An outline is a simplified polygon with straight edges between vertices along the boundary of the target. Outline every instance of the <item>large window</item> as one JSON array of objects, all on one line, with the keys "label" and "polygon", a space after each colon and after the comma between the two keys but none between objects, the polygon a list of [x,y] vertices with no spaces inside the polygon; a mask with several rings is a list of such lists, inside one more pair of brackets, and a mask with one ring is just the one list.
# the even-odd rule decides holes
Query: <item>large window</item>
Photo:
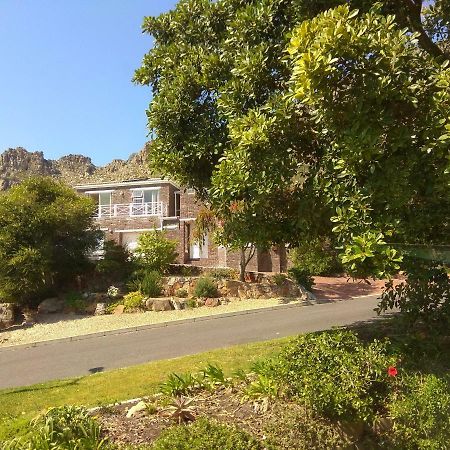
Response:
[{"label": "large window", "polygon": [[141,203],[157,203],[159,200],[159,189],[137,189],[132,191],[132,202],[140,204]]}]

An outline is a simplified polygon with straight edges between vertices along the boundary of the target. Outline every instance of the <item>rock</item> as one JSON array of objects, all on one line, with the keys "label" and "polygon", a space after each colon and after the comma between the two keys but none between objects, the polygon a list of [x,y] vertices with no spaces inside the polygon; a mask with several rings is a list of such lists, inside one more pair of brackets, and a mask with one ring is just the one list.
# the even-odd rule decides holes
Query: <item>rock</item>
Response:
[{"label": "rock", "polygon": [[171,304],[170,298],[159,298],[154,300],[152,307],[153,311],[168,311],[173,309],[172,302]]},{"label": "rock", "polygon": [[34,325],[36,323],[37,319],[37,314],[38,314],[37,310],[35,310],[28,308],[24,308],[22,311],[23,317],[23,321],[21,325],[24,327],[30,327]]},{"label": "rock", "polygon": [[97,306],[97,303],[93,302],[88,302],[90,303],[86,303],[86,305],[83,311],[86,314],[95,314]]},{"label": "rock", "polygon": [[124,313],[125,311],[125,305],[118,305],[114,308],[113,313],[115,315],[120,315]]},{"label": "rock", "polygon": [[239,288],[243,283],[239,281],[235,280],[225,280],[224,285],[220,291],[222,295],[229,297],[239,297]]},{"label": "rock", "polygon": [[0,329],[6,328],[11,326],[14,324],[15,316],[14,312],[15,312],[14,304],[10,303],[0,303]]},{"label": "rock", "polygon": [[299,293],[299,297],[303,300],[309,301],[311,302],[315,302],[317,299],[315,295],[302,286],[298,286]]},{"label": "rock", "polygon": [[220,305],[220,300],[217,298],[207,298],[205,301],[205,306],[210,307],[216,307]]},{"label": "rock", "polygon": [[142,302],[147,310],[152,310],[153,305],[155,298],[144,298]]},{"label": "rock", "polygon": [[94,314],[97,315],[105,315],[106,313],[106,303],[97,303],[96,306]]},{"label": "rock", "polygon": [[147,409],[147,406],[145,402],[143,401],[139,401],[136,405],[132,406],[128,411],[126,415],[127,418],[130,418],[137,414],[139,412],[143,411]]},{"label": "rock", "polygon": [[94,301],[98,303],[107,302],[109,299],[108,295],[105,293],[93,293],[93,295]]},{"label": "rock", "polygon": [[184,309],[184,299],[181,300],[177,298],[172,298],[171,301],[172,305],[174,310],[180,310]]},{"label": "rock", "polygon": [[205,299],[200,298],[196,299],[197,308],[198,307],[200,307],[205,306]]},{"label": "rock", "polygon": [[50,298],[46,299],[39,304],[38,307],[38,313],[43,314],[48,314],[62,312],[65,306],[64,301],[64,300],[54,297],[55,298]]}]

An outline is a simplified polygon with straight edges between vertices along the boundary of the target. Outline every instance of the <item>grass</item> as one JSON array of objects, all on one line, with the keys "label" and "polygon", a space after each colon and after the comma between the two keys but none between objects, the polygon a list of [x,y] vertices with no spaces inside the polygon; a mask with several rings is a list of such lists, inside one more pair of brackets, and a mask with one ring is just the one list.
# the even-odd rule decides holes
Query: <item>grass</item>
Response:
[{"label": "grass", "polygon": [[209,362],[217,364],[224,368],[227,375],[238,369],[248,369],[255,360],[265,357],[279,350],[289,339],[284,338],[276,340],[240,345],[189,356],[152,362],[123,369],[118,369],[86,376],[61,380],[19,388],[0,390],[0,442],[15,433],[29,419],[50,407],[70,404],[75,405],[83,405],[88,407],[109,404],[117,401],[149,395],[158,391],[161,383],[166,380],[167,376],[170,372],[195,372],[205,367]]}]

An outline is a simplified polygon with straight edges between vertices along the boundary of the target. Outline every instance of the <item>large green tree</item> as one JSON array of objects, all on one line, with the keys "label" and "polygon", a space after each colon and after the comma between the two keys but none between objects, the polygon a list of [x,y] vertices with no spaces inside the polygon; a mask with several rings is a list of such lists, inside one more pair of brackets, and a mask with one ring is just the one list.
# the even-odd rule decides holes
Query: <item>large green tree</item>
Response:
[{"label": "large green tree", "polygon": [[100,235],[93,225],[93,217],[95,206],[91,200],[78,194],[71,188],[51,179],[38,177],[28,179],[0,195],[0,299],[33,306],[37,302],[45,295],[63,283],[70,281],[86,267],[88,252],[97,246]]},{"label": "large green tree", "polygon": [[448,190],[449,74],[445,64],[448,48],[448,1],[438,1],[430,7],[417,0],[387,1],[375,5],[369,0],[342,1],[336,0],[184,0],[173,11],[144,21],[144,31],[155,37],[155,45],[145,57],[141,68],[136,71],[135,81],[152,86],[155,95],[148,111],[149,127],[155,136],[150,149],[151,162],[166,174],[195,189],[221,220],[218,234],[223,243],[252,243],[261,246],[285,242],[293,244],[301,237],[330,235],[342,249],[344,260],[354,274],[382,276],[398,268],[399,254],[385,242],[442,243],[448,231],[449,194]]}]

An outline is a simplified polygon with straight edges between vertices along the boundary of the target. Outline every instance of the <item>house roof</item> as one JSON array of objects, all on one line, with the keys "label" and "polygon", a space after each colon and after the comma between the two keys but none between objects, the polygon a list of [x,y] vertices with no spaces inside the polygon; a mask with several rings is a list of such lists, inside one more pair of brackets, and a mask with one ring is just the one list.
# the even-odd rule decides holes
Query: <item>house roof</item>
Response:
[{"label": "house roof", "polygon": [[143,179],[135,180],[126,180],[118,182],[98,183],[78,185],[74,185],[74,189],[82,191],[87,190],[97,189],[118,188],[120,187],[147,186],[166,184],[170,184],[174,186],[179,189],[178,185],[172,181],[159,178],[150,178],[152,179],[141,180]]}]

